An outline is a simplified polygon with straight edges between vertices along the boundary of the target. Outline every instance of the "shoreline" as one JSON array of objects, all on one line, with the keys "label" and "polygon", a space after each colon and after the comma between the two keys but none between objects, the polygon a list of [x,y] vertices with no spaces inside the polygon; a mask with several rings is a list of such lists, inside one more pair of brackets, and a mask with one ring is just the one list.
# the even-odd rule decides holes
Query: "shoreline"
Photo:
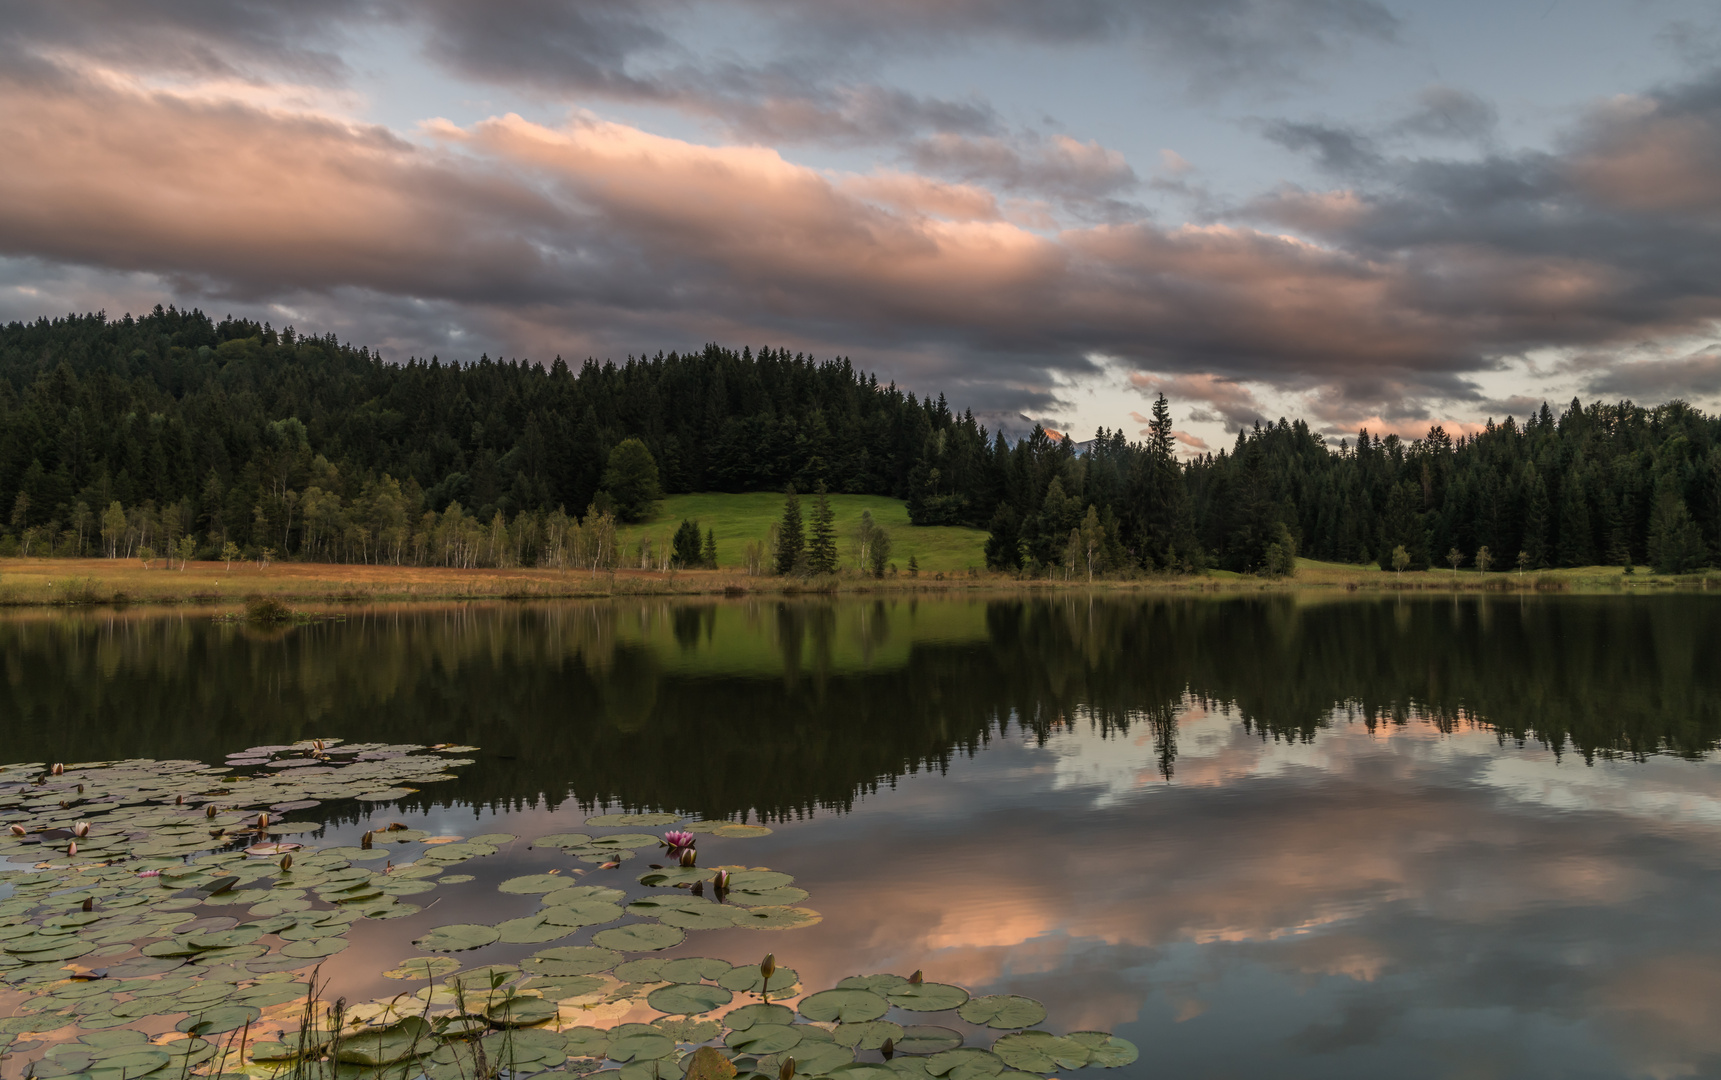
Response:
[{"label": "shoreline", "polygon": [[144,568],[136,560],[0,558],[0,607],[82,607],[139,604],[228,608],[258,596],[289,603],[348,604],[490,600],[602,599],[635,597],[846,596],[1011,592],[1035,594],[1079,592],[1218,594],[1502,593],[1631,594],[1642,592],[1721,592],[1721,571],[1682,575],[1626,574],[1618,567],[1589,567],[1521,573],[1436,570],[1397,573],[1373,567],[1301,561],[1294,577],[1268,579],[1222,571],[1106,579],[1022,579],[998,573],[901,575],[879,579],[850,575],[804,580],[749,575],[736,570],[623,570],[599,572],[529,568],[452,568],[322,563],[246,563],[192,562],[186,569]]}]

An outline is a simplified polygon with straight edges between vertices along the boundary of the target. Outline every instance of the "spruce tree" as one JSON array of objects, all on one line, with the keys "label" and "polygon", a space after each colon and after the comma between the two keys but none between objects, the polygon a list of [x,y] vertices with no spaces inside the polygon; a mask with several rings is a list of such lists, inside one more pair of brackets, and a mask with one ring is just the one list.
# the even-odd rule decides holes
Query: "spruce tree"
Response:
[{"label": "spruce tree", "polygon": [[783,513],[778,525],[775,556],[775,568],[777,573],[783,575],[793,573],[804,558],[804,541],[802,519],[799,500],[792,483],[787,489]]},{"label": "spruce tree", "polygon": [[836,540],[835,513],[829,502],[825,486],[821,481],[816,490],[816,495],[807,547],[807,566],[810,573],[817,575],[835,574],[838,564],[838,552]]},{"label": "spruce tree", "polygon": [[717,569],[717,552],[714,529],[708,528],[700,555],[700,561],[706,568]]}]

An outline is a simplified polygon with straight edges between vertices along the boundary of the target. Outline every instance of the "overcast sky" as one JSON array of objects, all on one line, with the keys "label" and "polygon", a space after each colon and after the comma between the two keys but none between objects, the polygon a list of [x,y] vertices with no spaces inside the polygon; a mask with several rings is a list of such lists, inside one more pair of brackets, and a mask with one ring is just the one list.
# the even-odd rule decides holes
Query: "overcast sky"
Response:
[{"label": "overcast sky", "polygon": [[1362,426],[1414,435],[1519,415],[1548,398],[1721,401],[1721,10],[1696,0],[1198,0],[293,0],[0,0],[0,320],[176,304],[289,324],[408,356],[601,359],[725,342],[846,356],[918,392],[942,392],[995,425],[1028,416],[1085,439],[1100,425],[1137,435],[1154,392],[1167,392],[1187,448],[1214,446],[1257,417],[1301,416],[1335,439]]}]

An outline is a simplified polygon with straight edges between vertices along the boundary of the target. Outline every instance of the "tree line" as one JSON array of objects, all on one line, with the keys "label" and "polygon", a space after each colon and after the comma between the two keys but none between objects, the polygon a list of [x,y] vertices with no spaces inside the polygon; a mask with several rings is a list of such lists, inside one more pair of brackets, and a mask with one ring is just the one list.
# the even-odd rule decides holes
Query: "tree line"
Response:
[{"label": "tree line", "polygon": [[[1106,428],[1082,446],[1038,428],[1014,442],[953,410],[942,396],[920,398],[851,366],[769,348],[669,353],[612,363],[411,360],[389,365],[368,349],[250,321],[160,307],[140,318],[84,315],[0,327],[0,554],[283,558],[452,565],[616,565],[616,525],[645,517],[663,492],[789,490],[885,495],[905,500],[912,523],[986,529],[986,563],[998,571],[1092,575],[1219,568],[1270,575],[1289,571],[1297,555],[1401,569],[1463,564],[1509,568],[1644,563],[1676,573],[1721,560],[1721,421],[1685,403],[1576,402],[1455,438],[1436,426],[1419,440],[1367,432],[1331,443],[1300,420],[1254,425],[1229,448],[1181,461],[1163,396],[1138,441]],[[816,569],[825,552],[782,558],[782,529],[749,559],[790,571]],[[668,546],[688,566],[695,550],[691,534]],[[698,561],[715,561],[704,536]]]}]

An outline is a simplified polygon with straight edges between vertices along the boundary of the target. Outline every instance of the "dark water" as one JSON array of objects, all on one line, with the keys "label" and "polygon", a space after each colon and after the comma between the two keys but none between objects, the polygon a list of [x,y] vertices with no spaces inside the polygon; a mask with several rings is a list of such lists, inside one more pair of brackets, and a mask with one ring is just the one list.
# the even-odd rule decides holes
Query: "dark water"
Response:
[{"label": "dark water", "polygon": [[[332,842],[351,840],[376,816],[441,830],[535,835],[568,829],[594,805],[766,820],[778,831],[731,853],[794,874],[825,921],[790,933],[698,933],[679,951],[747,962],[768,947],[816,987],[856,972],[924,968],[929,978],[1046,1001],[1052,1029],[1110,1029],[1140,1045],[1142,1060],[1113,1077],[1599,1077],[1721,1075],[1721,775],[1709,754],[1721,735],[1721,605],[1699,595],[1650,598],[1487,598],[1362,601],[1095,599],[419,607],[351,613],[345,621],[263,632],[198,616],[127,613],[12,616],[0,622],[0,761],[133,757],[218,759],[233,749],[310,737],[478,744],[477,763],[399,807],[326,806]],[[420,915],[387,923],[336,959],[337,989],[381,994],[375,975],[430,924],[521,915],[483,879]],[[529,872],[554,860],[521,844],[499,855],[488,876]]]}]

